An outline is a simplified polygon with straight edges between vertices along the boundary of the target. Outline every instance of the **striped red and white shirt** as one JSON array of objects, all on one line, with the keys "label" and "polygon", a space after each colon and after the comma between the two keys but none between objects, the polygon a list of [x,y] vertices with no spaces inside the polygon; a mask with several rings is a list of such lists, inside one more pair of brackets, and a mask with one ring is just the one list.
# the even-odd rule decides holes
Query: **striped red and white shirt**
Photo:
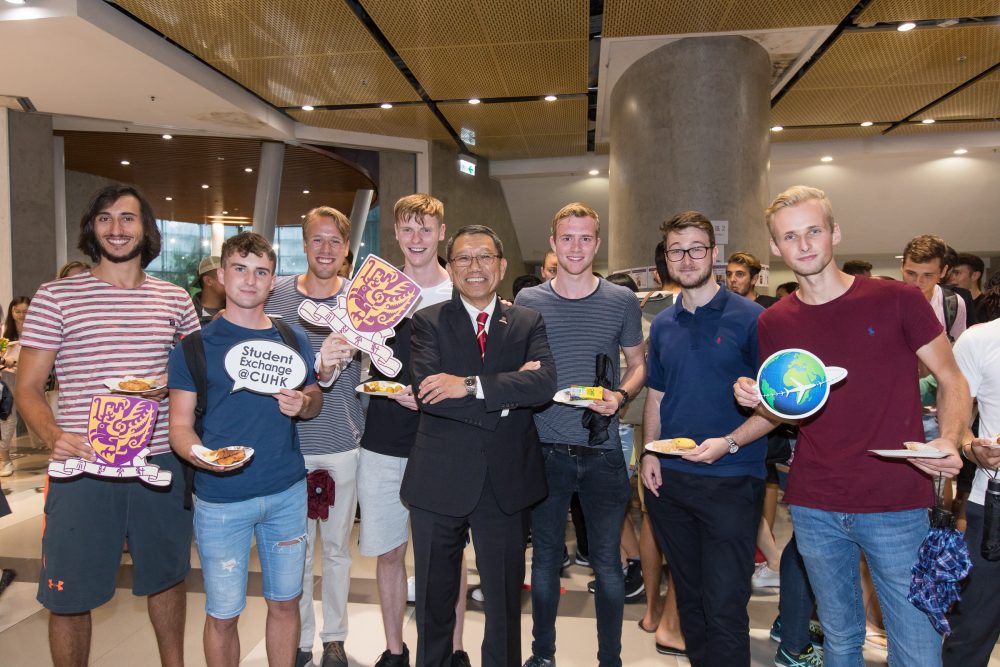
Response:
[{"label": "striped red and white shirt", "polygon": [[[181,338],[199,328],[198,320],[188,293],[175,285],[148,275],[140,286],[130,289],[115,287],[86,272],[69,278],[43,284],[34,295],[25,320],[21,341],[24,347],[56,352],[55,371],[59,386],[57,425],[65,431],[86,436],[91,402],[94,395],[110,393],[104,381],[129,375],[146,378],[157,377],[166,372],[169,352]],[[159,413],[150,448],[153,454],[168,451],[168,401],[159,404]]]}]

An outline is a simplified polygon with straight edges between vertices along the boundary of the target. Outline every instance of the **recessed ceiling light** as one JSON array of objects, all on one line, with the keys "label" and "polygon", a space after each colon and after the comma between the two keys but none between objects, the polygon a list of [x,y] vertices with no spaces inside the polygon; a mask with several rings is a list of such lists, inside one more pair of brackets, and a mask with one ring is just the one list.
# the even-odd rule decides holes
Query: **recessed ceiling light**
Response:
[{"label": "recessed ceiling light", "polygon": [[207,184],[202,184],[201,187],[203,189],[209,189],[210,186]]},{"label": "recessed ceiling light", "polygon": [[130,161],[126,160],[121,160],[120,164],[124,166],[126,166],[130,165]]},{"label": "recessed ceiling light", "polygon": [[6,2],[10,4],[21,5],[26,4],[26,0],[6,0]]},{"label": "recessed ceiling light", "polygon": [[592,169],[588,171],[588,173],[589,175],[594,176],[599,175],[599,173],[600,173],[598,169]]},{"label": "recessed ceiling light", "polygon": [[480,104],[481,100],[477,98],[473,98],[468,100],[468,103],[473,105]]},{"label": "recessed ceiling light", "polygon": [[924,119],[920,122],[923,124],[931,124],[935,123],[935,119],[927,118],[928,119]]},{"label": "recessed ceiling light", "polygon": [[390,109],[394,106],[392,104],[388,103],[384,103],[380,105],[380,108],[385,109]]},{"label": "recessed ceiling light", "polygon": [[300,108],[304,111],[312,111],[314,110],[314,106],[310,105],[304,105]]},{"label": "recessed ceiling light", "polygon": [[223,210],[222,213],[222,215],[228,215],[229,211],[227,210]]},{"label": "recessed ceiling light", "polygon": [[309,194],[310,192],[310,190],[309,189],[305,189],[301,192],[304,194]]},{"label": "recessed ceiling light", "polygon": [[964,148],[959,148],[955,150],[952,152],[956,155],[963,155],[969,152],[968,151],[968,150]]},{"label": "recessed ceiling light", "polygon": [[544,100],[547,101],[552,102],[550,101],[555,101],[558,99],[557,96],[553,95],[548,95],[544,97]]},{"label": "recessed ceiling light", "polygon": [[247,167],[243,170],[247,173],[251,173],[253,172],[253,168],[249,167]]},{"label": "recessed ceiling light", "polygon": [[911,30],[915,28],[916,24],[913,22],[906,22],[901,24],[896,28],[900,32],[906,32]]},{"label": "recessed ceiling light", "polygon": [[869,127],[873,125],[873,122],[871,121],[865,121],[859,124],[862,127]]},{"label": "recessed ceiling light", "polygon": [[820,158],[821,162],[832,162],[834,158],[831,156],[824,156]]},{"label": "recessed ceiling light", "polygon": [[163,134],[162,137],[165,140],[169,140],[173,138],[172,135],[168,134]]},{"label": "recessed ceiling light", "polygon": [[304,214],[300,216],[300,218],[305,219],[306,216]]},{"label": "recessed ceiling light", "polygon": [[903,259],[904,256],[902,255],[895,255],[894,258],[897,259]]},{"label": "recessed ceiling light", "polygon": [[174,198],[170,196],[166,196],[165,199],[167,201],[172,201],[173,199]]},{"label": "recessed ceiling light", "polygon": [[783,126],[777,125],[772,127],[769,129],[773,132],[780,132],[784,130]]}]

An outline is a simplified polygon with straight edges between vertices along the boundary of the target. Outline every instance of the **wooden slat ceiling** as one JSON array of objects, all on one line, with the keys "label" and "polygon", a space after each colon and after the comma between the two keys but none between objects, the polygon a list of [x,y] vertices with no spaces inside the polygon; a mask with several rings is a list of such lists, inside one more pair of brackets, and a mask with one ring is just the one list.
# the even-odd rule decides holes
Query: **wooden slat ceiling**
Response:
[{"label": "wooden slat ceiling", "polygon": [[[584,154],[588,149],[607,153],[607,145],[593,145],[593,109],[588,109],[588,86],[598,42],[591,31],[608,38],[843,25],[827,48],[781,96],[773,108],[772,124],[788,127],[774,141],[836,139],[902,132],[976,130],[997,125],[982,121],[1000,117],[1000,72],[951,93],[1000,62],[1000,21],[1000,0],[871,0],[855,19],[847,20],[859,0],[683,0],[653,3],[648,0],[604,0],[602,16],[590,17],[589,10],[602,4],[582,0],[225,0],[119,0],[114,3],[304,124],[379,134],[446,141],[491,159],[507,159]],[[931,130],[917,122],[923,118],[962,119],[969,123],[943,123]],[[908,33],[895,32],[892,22],[931,21]],[[940,19],[982,18],[986,21],[935,28]],[[458,140],[462,127],[476,131],[476,145],[464,146]],[[868,119],[877,124],[870,128],[847,128]],[[463,101],[477,96],[486,102],[472,107]],[[544,95],[562,95],[557,102],[540,102]],[[308,104],[318,108],[308,113],[298,108]],[[391,109],[378,109],[380,103],[394,103]]]},{"label": "wooden slat ceiling", "polygon": [[[64,139],[66,168],[136,185],[150,201],[158,218],[197,222],[210,222],[208,216],[227,214],[252,219],[255,199],[260,148],[259,140],[196,136],[175,136],[168,141],[157,135],[124,133],[58,132]],[[374,189],[374,183],[365,173],[343,160],[302,147],[287,146],[284,158],[277,225],[299,225],[302,214],[316,206],[329,204],[349,215],[357,189]],[[71,217],[79,212],[69,212]]]}]

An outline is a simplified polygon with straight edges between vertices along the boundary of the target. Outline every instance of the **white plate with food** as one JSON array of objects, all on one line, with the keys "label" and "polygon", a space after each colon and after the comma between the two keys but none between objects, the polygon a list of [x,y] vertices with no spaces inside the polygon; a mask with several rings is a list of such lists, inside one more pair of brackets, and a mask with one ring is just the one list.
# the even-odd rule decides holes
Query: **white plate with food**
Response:
[{"label": "white plate with food", "polygon": [[233,446],[212,450],[200,445],[196,444],[192,446],[192,451],[198,458],[207,463],[224,468],[232,468],[242,465],[253,456],[254,452],[253,448],[242,446]]},{"label": "white plate with food", "polygon": [[372,380],[359,384],[355,389],[356,392],[375,396],[391,396],[399,394],[407,386],[397,382]]},{"label": "white plate with food", "polygon": [[674,438],[668,439],[656,440],[645,444],[644,451],[652,451],[661,454],[675,456],[683,456],[692,452],[697,447],[697,443],[693,440],[689,438]]},{"label": "white plate with food", "polygon": [[135,376],[125,376],[118,378],[110,378],[105,380],[104,384],[108,389],[117,393],[130,394],[141,394],[146,393],[164,388],[164,385],[159,383],[159,378],[146,378]]},{"label": "white plate with food", "polygon": [[925,443],[909,441],[904,443],[905,449],[881,450],[868,450],[877,455],[886,458],[943,458],[947,456],[947,452],[939,450]]},{"label": "white plate with food", "polygon": [[602,388],[584,387],[570,387],[557,391],[553,397],[553,401],[559,403],[575,407],[587,407],[594,404],[594,399],[587,394]]}]

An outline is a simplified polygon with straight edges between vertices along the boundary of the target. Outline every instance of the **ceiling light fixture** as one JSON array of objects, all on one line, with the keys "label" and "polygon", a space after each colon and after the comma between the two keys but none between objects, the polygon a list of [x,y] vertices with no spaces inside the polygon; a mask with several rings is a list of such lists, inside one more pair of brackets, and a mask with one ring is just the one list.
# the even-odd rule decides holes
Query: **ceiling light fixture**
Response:
[{"label": "ceiling light fixture", "polygon": [[227,210],[223,210],[222,213],[222,215],[228,215],[229,213],[229,211]]},{"label": "ceiling light fixture", "polygon": [[468,100],[468,103],[472,105],[476,105],[481,103],[481,100],[477,98],[472,98]]},{"label": "ceiling light fixture", "polygon": [[548,95],[544,97],[544,100],[549,102],[558,100],[557,96],[553,95]]},{"label": "ceiling light fixture", "polygon": [[873,122],[871,121],[865,121],[859,124],[862,127],[869,127],[873,125]]},{"label": "ceiling light fixture", "polygon": [[26,0],[6,0],[7,3],[17,5],[22,5],[26,4]]},{"label": "ceiling light fixture", "polygon": [[956,155],[963,155],[969,152],[968,151],[968,150],[964,148],[959,148],[955,150],[952,152]]},{"label": "ceiling light fixture", "polygon": [[130,161],[126,160],[121,160],[120,164],[124,166],[128,166],[130,165]]},{"label": "ceiling light fixture", "polygon": [[312,111],[314,110],[314,106],[310,105],[304,105],[300,108],[304,111]]},{"label": "ceiling light fixture", "polygon": [[902,32],[908,32],[916,27],[916,23],[912,22],[906,22],[901,24],[897,27],[897,31]]},{"label": "ceiling light fixture", "polygon": [[380,108],[385,109],[390,109],[394,106],[390,103],[384,103],[380,105]]},{"label": "ceiling light fixture", "polygon": [[834,158],[831,156],[824,156],[820,158],[821,163],[822,162],[832,162]]},{"label": "ceiling light fixture", "polygon": [[592,169],[587,172],[591,176],[596,176],[600,173],[598,169]]},{"label": "ceiling light fixture", "polygon": [[243,170],[247,173],[251,173],[253,172],[253,168],[249,167],[247,167]]},{"label": "ceiling light fixture", "polygon": [[928,119],[924,119],[920,122],[923,124],[931,124],[935,123],[935,120],[930,118],[926,118]]},{"label": "ceiling light fixture", "polygon": [[165,199],[167,201],[172,201],[173,199],[174,198],[170,196],[166,196]]},{"label": "ceiling light fixture", "polygon": [[770,129],[771,132],[779,132],[783,131],[784,127],[779,125],[775,125],[777,126],[772,126]]},{"label": "ceiling light fixture", "polygon": [[310,190],[309,189],[305,189],[301,192],[304,194],[310,194]]},{"label": "ceiling light fixture", "polygon": [[173,138],[172,135],[168,134],[163,134],[162,137],[165,140],[170,140]]},{"label": "ceiling light fixture", "polygon": [[210,186],[207,184],[202,184],[201,187],[203,189],[209,189]]}]

